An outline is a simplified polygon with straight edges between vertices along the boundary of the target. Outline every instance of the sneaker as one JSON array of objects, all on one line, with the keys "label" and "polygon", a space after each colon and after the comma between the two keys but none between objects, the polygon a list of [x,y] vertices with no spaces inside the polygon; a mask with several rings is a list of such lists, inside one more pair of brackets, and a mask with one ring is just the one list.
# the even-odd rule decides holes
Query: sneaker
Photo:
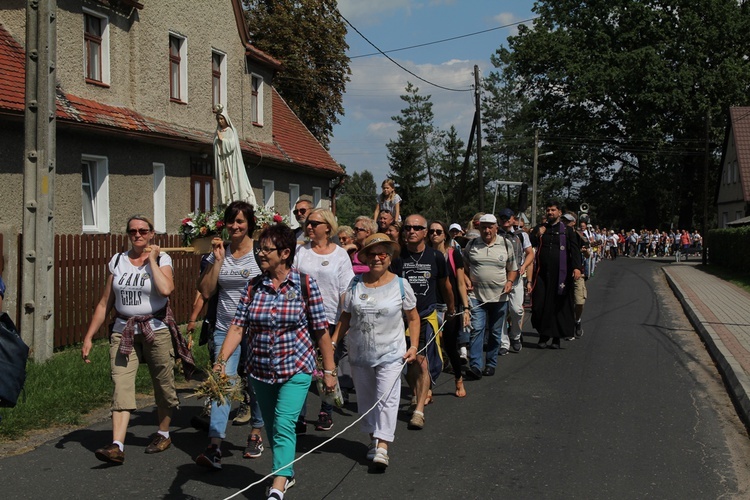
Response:
[{"label": "sneaker", "polygon": [[485,368],[483,371],[483,376],[485,376],[490,377],[495,375],[495,372],[497,370],[493,367],[485,367]]},{"label": "sneaker", "polygon": [[575,338],[581,338],[583,335],[583,331],[581,322],[580,321],[576,323],[575,328]]},{"label": "sneaker", "polygon": [[295,425],[295,433],[299,435],[300,434],[305,434],[307,430],[307,424],[305,419],[303,418],[299,418],[301,419],[298,419]]},{"label": "sneaker", "polygon": [[478,380],[482,378],[482,371],[477,367],[471,367],[470,369],[466,371],[466,378],[470,380]]},{"label": "sneaker", "polygon": [[157,432],[148,446],[146,447],[145,452],[147,454],[152,454],[161,452],[167,450],[171,445],[171,438],[166,438]]},{"label": "sneaker", "polygon": [[516,353],[522,352],[521,351],[523,346],[521,341],[520,339],[518,340],[514,340],[511,344],[511,352]]},{"label": "sneaker", "polygon": [[459,354],[462,366],[463,365],[467,365],[468,363],[468,352],[466,347],[462,346],[459,350]]},{"label": "sneaker", "polygon": [[423,429],[425,423],[424,412],[414,411],[410,420],[408,424],[408,429],[417,430]]},{"label": "sneaker", "polygon": [[266,495],[269,500],[283,500],[285,494],[290,488],[296,484],[296,480],[293,476],[286,479],[286,483],[283,492],[270,486],[266,491]]},{"label": "sneaker", "polygon": [[95,453],[96,458],[104,462],[116,464],[124,464],[124,451],[121,451],[118,445],[113,443],[102,448],[96,450]]},{"label": "sneaker", "polygon": [[500,356],[504,356],[508,354],[509,352],[510,351],[506,348],[500,348],[498,352],[499,357]]},{"label": "sneaker", "polygon": [[218,445],[210,445],[203,454],[199,455],[195,460],[195,463],[200,466],[215,469],[222,469],[221,460],[221,452]]},{"label": "sneaker", "polygon": [[330,430],[333,426],[333,422],[330,414],[322,411],[319,414],[318,419],[315,426],[315,430],[320,431],[326,431]]},{"label": "sneaker", "polygon": [[389,463],[389,456],[387,450],[383,448],[377,448],[376,453],[373,459],[373,463],[375,464],[377,468],[383,470],[388,467]]},{"label": "sneaker", "polygon": [[243,402],[239,407],[236,415],[231,424],[235,426],[245,425],[250,421],[251,417],[251,413],[249,405]]},{"label": "sneaker", "polygon": [[366,458],[371,461],[375,458],[377,450],[378,441],[377,439],[373,439],[371,443],[368,447]]},{"label": "sneaker", "polygon": [[247,445],[244,451],[243,456],[245,458],[256,458],[260,457],[264,449],[262,438],[259,434],[251,434],[248,438]]}]

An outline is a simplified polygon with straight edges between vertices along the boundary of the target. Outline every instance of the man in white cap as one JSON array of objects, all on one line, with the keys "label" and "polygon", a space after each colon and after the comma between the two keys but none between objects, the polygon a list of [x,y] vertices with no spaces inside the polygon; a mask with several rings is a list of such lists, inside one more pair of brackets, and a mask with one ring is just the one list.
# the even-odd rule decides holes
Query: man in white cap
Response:
[{"label": "man in white cap", "polygon": [[[464,260],[467,274],[471,280],[471,286],[469,290],[469,297],[471,308],[471,332],[467,378],[479,379],[483,376],[491,376],[495,374],[501,341],[503,324],[506,320],[509,296],[518,273],[518,268],[512,244],[504,236],[498,236],[498,227],[497,218],[491,214],[483,214],[479,220],[480,237],[470,241],[464,250]],[[485,362],[483,364],[483,337],[487,324],[490,328],[490,334]]]}]

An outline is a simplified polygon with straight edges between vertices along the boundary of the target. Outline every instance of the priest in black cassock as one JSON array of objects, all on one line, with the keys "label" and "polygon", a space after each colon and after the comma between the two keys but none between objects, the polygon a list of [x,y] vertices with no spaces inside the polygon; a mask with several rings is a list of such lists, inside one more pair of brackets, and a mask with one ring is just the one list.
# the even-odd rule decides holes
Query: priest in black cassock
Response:
[{"label": "priest in black cassock", "polygon": [[532,325],[539,334],[538,348],[546,348],[551,337],[552,341],[551,348],[559,349],[561,338],[574,337],[574,280],[581,279],[581,253],[579,241],[573,228],[566,226],[561,219],[563,208],[558,201],[551,201],[546,204],[546,221],[533,229],[530,240],[536,251],[532,297]]}]

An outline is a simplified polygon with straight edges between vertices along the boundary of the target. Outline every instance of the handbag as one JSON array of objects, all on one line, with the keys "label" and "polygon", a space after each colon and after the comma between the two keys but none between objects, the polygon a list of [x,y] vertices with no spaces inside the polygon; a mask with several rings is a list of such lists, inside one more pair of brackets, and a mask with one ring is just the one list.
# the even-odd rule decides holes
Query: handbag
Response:
[{"label": "handbag", "polygon": [[19,396],[23,388],[26,377],[26,365],[30,348],[22,340],[13,322],[7,313],[1,313],[0,318],[0,407],[15,407]]}]

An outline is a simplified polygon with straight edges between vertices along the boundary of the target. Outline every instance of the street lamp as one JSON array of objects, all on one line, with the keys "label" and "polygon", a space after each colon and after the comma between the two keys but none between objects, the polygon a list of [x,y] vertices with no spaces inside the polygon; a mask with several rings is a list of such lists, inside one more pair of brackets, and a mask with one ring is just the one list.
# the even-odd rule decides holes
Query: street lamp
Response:
[{"label": "street lamp", "polygon": [[547,156],[553,154],[552,150],[548,152],[540,154],[538,152],[538,146],[536,142],[535,143],[534,155],[533,162],[533,168],[532,191],[532,204],[531,223],[533,228],[537,223],[536,213],[537,209],[537,202],[538,180],[538,156]]}]

